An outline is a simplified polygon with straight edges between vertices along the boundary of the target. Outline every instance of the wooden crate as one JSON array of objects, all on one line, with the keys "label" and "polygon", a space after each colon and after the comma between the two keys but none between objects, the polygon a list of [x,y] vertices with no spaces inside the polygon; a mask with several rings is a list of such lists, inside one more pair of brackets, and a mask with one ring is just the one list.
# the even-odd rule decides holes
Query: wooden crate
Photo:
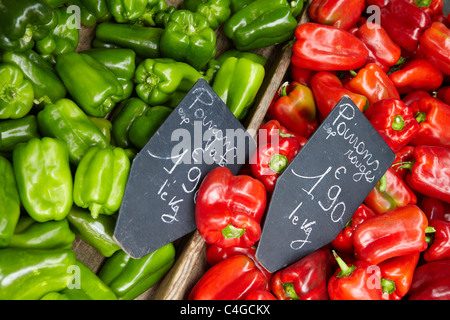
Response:
[{"label": "wooden crate", "polygon": [[[208,268],[205,253],[205,243],[197,231],[195,231],[173,242],[176,249],[176,261],[171,269],[162,280],[137,298],[137,300],[182,300],[187,298],[193,286]],[[259,127],[264,120],[267,111],[274,95],[282,83],[289,68],[292,52],[291,46],[284,44],[273,46],[253,51],[267,58],[265,79],[255,99],[255,103],[243,123],[251,135],[255,136]],[[82,240],[77,237],[72,248],[77,255],[78,259],[84,263],[95,272],[99,270],[106,259],[93,248]],[[95,34],[95,27],[83,27],[80,31],[80,40],[77,51],[82,51],[91,48],[91,44]],[[216,57],[232,47],[232,43],[224,34],[220,27],[216,32],[217,40],[217,50]],[[305,2],[305,7],[299,21],[299,25],[308,21],[306,10],[309,0]],[[166,0],[167,4],[178,7],[183,0]]]}]

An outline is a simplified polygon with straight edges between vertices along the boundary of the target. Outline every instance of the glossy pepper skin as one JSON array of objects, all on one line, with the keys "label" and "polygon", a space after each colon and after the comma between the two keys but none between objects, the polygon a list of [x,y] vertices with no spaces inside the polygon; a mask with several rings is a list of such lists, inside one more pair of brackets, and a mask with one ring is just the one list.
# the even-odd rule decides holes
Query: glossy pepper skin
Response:
[{"label": "glossy pepper skin", "polygon": [[75,239],[75,233],[70,228],[67,219],[56,221],[37,222],[32,218],[28,216],[21,216],[17,224],[10,242],[8,248],[35,249],[70,249],[72,246]]},{"label": "glossy pepper skin", "polygon": [[345,95],[349,96],[361,112],[364,111],[369,105],[368,99],[363,95],[354,93],[344,87],[340,79],[334,74],[326,71],[322,71],[314,74],[311,78],[310,84],[321,120],[325,118],[343,97]]},{"label": "glossy pepper skin", "polygon": [[194,286],[189,295],[188,300],[239,300],[244,298],[249,292],[257,290],[268,290],[268,284],[265,276],[257,267],[252,259],[243,255],[234,255],[218,263],[206,271]]},{"label": "glossy pepper skin", "polygon": [[408,186],[401,176],[397,173],[395,168],[391,167],[385,173],[380,182],[376,185],[365,199],[364,203],[373,210],[377,215],[406,205],[413,205],[417,204],[417,196]]},{"label": "glossy pepper skin", "polygon": [[366,110],[364,114],[370,122],[394,152],[397,152],[407,145],[412,140],[419,129],[419,125],[410,108],[400,100],[396,99],[383,99],[373,104]]},{"label": "glossy pepper skin", "polygon": [[395,86],[392,81],[383,69],[378,65],[374,63],[367,64],[357,72],[356,76],[346,83],[344,87],[352,92],[365,96],[368,100],[370,105],[378,101],[386,99],[400,99],[400,96]]},{"label": "glossy pepper skin", "polygon": [[1,63],[0,66],[0,119],[15,119],[23,117],[28,114],[33,106],[34,94],[34,90],[31,82],[26,79],[22,71],[17,67],[13,65],[5,63]]},{"label": "glossy pepper skin", "polygon": [[436,67],[446,75],[450,75],[450,57],[449,59],[450,46],[449,42],[450,36],[450,29],[446,27],[443,23],[437,22],[433,22],[429,28],[425,30],[420,38],[419,45],[420,50],[428,60]]},{"label": "glossy pepper skin", "polygon": [[8,246],[20,216],[20,200],[12,164],[4,157],[0,156],[0,208],[0,248]]},{"label": "glossy pepper skin", "polygon": [[260,144],[250,158],[250,164],[253,177],[259,180],[263,183],[266,190],[270,195],[273,191],[277,180],[297,154],[301,148],[300,144],[294,136],[285,136],[281,134],[277,142],[275,139],[265,144]]},{"label": "glossy pepper skin", "polygon": [[382,300],[400,300],[407,295],[410,288],[415,270],[419,261],[420,253],[412,253],[412,254],[395,257],[384,261],[378,265],[381,271],[381,283],[383,291]]},{"label": "glossy pepper skin", "polygon": [[424,253],[424,260],[428,262],[437,260],[441,260],[450,259],[450,221],[446,221],[435,219],[429,219],[429,226],[433,227],[436,230],[433,233],[431,243],[427,250]]},{"label": "glossy pepper skin", "polygon": [[276,272],[273,277],[271,283],[271,290],[279,300],[328,300],[327,283],[333,272],[332,263],[333,258],[329,249],[327,247],[316,250],[294,263]]},{"label": "glossy pepper skin", "polygon": [[46,106],[43,110],[38,113],[37,118],[40,131],[46,136],[55,138],[65,142],[68,148],[69,154],[69,159],[72,164],[78,165],[82,158],[91,146],[106,147],[110,145],[106,138],[85,113],[72,100],[66,99],[61,99],[52,104]]},{"label": "glossy pepper skin", "polygon": [[134,25],[122,24],[107,22],[103,22],[96,27],[96,37],[93,43],[93,47],[97,47],[106,44],[131,49],[136,52],[136,55],[143,58],[155,58],[160,57],[160,44],[161,36],[164,30],[162,28],[139,26],[141,25]]},{"label": "glossy pepper skin", "polygon": [[14,52],[5,52],[2,56],[2,61],[13,64],[22,70],[26,79],[31,82],[34,90],[34,103],[38,105],[38,110],[48,104],[54,102],[65,97],[67,93],[67,90],[64,84],[57,74],[53,66],[47,61],[34,51],[30,50],[22,53]]},{"label": "glossy pepper skin", "polygon": [[204,16],[207,20],[210,27],[215,30],[223,23],[228,20],[231,14],[231,10],[230,5],[231,5],[230,0],[187,0],[183,2],[183,6],[188,10],[192,12],[196,12]]},{"label": "glossy pepper skin", "polygon": [[411,4],[404,0],[390,0],[380,11],[380,19],[381,25],[387,32],[393,41],[399,45],[400,47],[408,52],[413,52],[418,46],[420,37],[430,24],[431,22],[430,16],[416,6]]},{"label": "glossy pepper skin", "polygon": [[36,40],[40,40],[47,36],[50,31],[55,28],[58,22],[58,18],[55,10],[44,3],[40,1],[32,0],[19,0],[15,1],[5,1],[0,8],[0,50],[5,51],[25,51],[32,48]]},{"label": "glossy pepper skin", "polygon": [[419,124],[419,128],[418,131],[410,143],[412,146],[425,145],[433,145],[446,147],[450,147],[450,133],[445,129],[450,120],[450,106],[447,104],[436,98],[430,96],[421,99],[416,103],[411,106],[414,114]]},{"label": "glossy pepper skin", "polygon": [[187,63],[176,61],[170,58],[161,58],[159,59],[146,59],[139,64],[136,69],[135,78],[136,85],[135,90],[139,98],[150,105],[161,105],[176,106],[182,98],[203,75]]},{"label": "glossy pepper skin", "polygon": [[108,5],[107,0],[71,0],[66,2],[67,6],[76,5],[80,10],[81,17],[80,15],[81,24],[88,27],[92,27],[97,24],[108,20],[112,18]]},{"label": "glossy pepper skin", "polygon": [[36,51],[46,60],[52,63],[56,63],[56,56],[64,53],[73,52],[76,50],[79,43],[79,30],[76,25],[73,24],[72,18],[72,14],[68,12],[66,7],[55,9],[58,17],[58,24],[45,38],[36,42]]},{"label": "glossy pepper skin", "polygon": [[339,267],[335,272],[328,282],[328,292],[330,300],[382,300],[382,289],[379,283],[381,279],[381,273],[379,269],[372,269],[370,264],[366,261],[358,260],[353,264],[349,265],[345,262],[333,251],[335,258],[338,263]]},{"label": "glossy pepper skin", "polygon": [[316,105],[312,90],[306,86],[294,81],[283,84],[277,92],[268,110],[268,116],[273,119],[277,119],[285,127],[292,132],[308,139],[317,128],[319,124],[316,109]]},{"label": "glossy pepper skin", "polygon": [[241,51],[248,51],[257,49],[281,43],[290,39],[294,36],[294,32],[297,25],[297,21],[291,12],[291,8],[288,2],[281,0],[263,0],[252,2],[235,13],[224,23],[224,31],[227,37],[232,40],[236,48]]},{"label": "glossy pepper skin", "polygon": [[[73,203],[73,180],[69,162],[68,149],[64,142],[50,137],[44,137],[40,139],[34,138],[25,143],[22,143],[16,146],[13,152],[13,165],[17,184],[21,201],[28,214],[34,219],[39,222],[43,222],[51,220],[61,220],[66,217]],[[47,191],[42,193],[43,188]]]},{"label": "glossy pepper skin", "polygon": [[137,297],[151,287],[163,277],[169,270],[174,263],[175,255],[175,247],[170,243],[138,259],[133,259],[122,250],[118,251],[106,261],[99,273],[99,277],[104,283],[108,285],[115,294],[119,300],[131,300]]},{"label": "glossy pepper skin", "polygon": [[317,71],[333,71],[358,69],[364,66],[368,55],[368,51],[363,42],[349,32],[330,26],[323,25],[315,23],[306,23],[299,26],[295,29],[295,36],[296,40],[293,46],[293,55],[291,61],[296,66],[307,69]]},{"label": "glossy pepper skin", "polygon": [[94,248],[105,257],[111,257],[116,251],[120,250],[120,248],[113,238],[113,235],[116,222],[115,216],[101,215],[94,219],[89,211],[75,206],[73,206],[67,216],[67,220],[77,236],[79,237]]},{"label": "glossy pepper skin", "polygon": [[195,210],[195,216],[197,228],[200,234],[207,243],[214,244],[224,247],[234,246],[245,247],[251,247],[258,241],[261,235],[261,229],[260,222],[265,209],[267,195],[263,184],[258,180],[246,175],[234,176],[228,168],[224,167],[218,167],[209,172],[202,182],[197,195]]},{"label": "glossy pepper skin", "polygon": [[0,152],[4,152],[8,153],[12,152],[14,148],[17,144],[22,142],[26,142],[34,138],[39,138],[41,137],[40,133],[38,129],[38,125],[37,120],[35,115],[28,115],[24,117],[17,119],[5,120],[0,122]]},{"label": "glossy pepper skin", "polygon": [[361,223],[356,229],[353,235],[353,242],[355,250],[354,254],[357,259],[366,261],[371,264],[376,265],[383,261],[393,257],[419,252],[426,250],[427,246],[425,235],[428,224],[427,218],[420,208],[414,205],[406,205],[376,216]]},{"label": "glossy pepper skin", "polygon": [[66,86],[68,92],[79,107],[83,109],[88,115],[100,117],[104,117],[115,105],[123,97],[123,87],[113,73],[92,57],[88,55],[76,52],[59,55],[55,67],[57,72]]},{"label": "glossy pepper skin", "polygon": [[373,217],[377,214],[370,208],[364,204],[361,204],[352,216],[352,217],[345,226],[331,243],[332,247],[338,251],[347,254],[353,254],[354,250],[353,241],[353,234],[358,225],[364,221]]},{"label": "glossy pepper skin", "polygon": [[410,173],[406,176],[406,181],[410,188],[424,195],[438,199],[446,202],[450,202],[450,174],[448,170],[450,166],[450,151],[448,148],[437,146],[416,146],[414,150],[414,161],[406,163],[403,167],[410,169]]},{"label": "glossy pepper skin", "polygon": [[105,214],[110,215],[116,212],[120,207],[129,173],[130,169],[130,161],[123,148],[113,147],[102,148],[95,146],[89,149],[83,157],[78,166],[75,174],[73,191],[74,203],[81,208],[89,208],[91,214],[94,219],[100,214]]},{"label": "glossy pepper skin", "polygon": [[250,60],[246,58],[242,58],[228,57],[223,63],[216,75],[212,88],[227,106],[237,119],[242,120],[247,114],[248,110],[252,104],[263,82],[265,74],[264,66],[259,63]]},{"label": "glossy pepper skin", "polygon": [[143,13],[134,23],[136,25],[151,27],[157,26],[156,25],[155,19],[156,17],[157,13],[166,11],[168,8],[167,4],[166,4],[165,0],[148,0],[147,3],[146,7]]},{"label": "glossy pepper skin", "polygon": [[75,253],[71,250],[67,249],[43,250],[27,249],[5,248],[0,251],[0,299],[5,300],[34,300],[39,299],[49,292],[58,291],[65,289],[70,281],[71,273],[67,271],[69,266],[75,265],[76,259]]},{"label": "glossy pepper skin", "polygon": [[443,76],[442,72],[426,59],[414,59],[405,63],[405,64],[401,69],[390,74],[389,77],[392,81],[400,94],[403,95],[416,90],[424,90],[428,92],[432,92],[440,87],[443,81]]},{"label": "glossy pepper skin", "polygon": [[450,221],[450,204],[440,200],[426,196],[424,196],[420,201],[418,205],[426,215],[429,221],[432,219],[436,219],[444,221]]},{"label": "glossy pepper skin", "polygon": [[450,300],[450,279],[448,276],[448,271],[450,267],[450,260],[440,260],[423,264],[415,270],[413,280],[408,295],[409,300]]},{"label": "glossy pepper skin", "polygon": [[297,140],[301,147],[303,147],[307,141],[307,139],[301,136],[290,131],[286,128],[280,124],[278,120],[273,119],[268,121],[261,125],[258,131],[258,144],[270,143],[274,139],[278,139],[278,141],[281,137],[285,137],[292,136]]},{"label": "glossy pepper skin", "polygon": [[111,14],[117,23],[128,23],[133,24],[145,11],[148,0],[133,0],[135,1],[128,0],[124,1],[120,0],[107,0],[108,7]]},{"label": "glossy pepper skin", "polygon": [[176,10],[170,17],[161,37],[160,44],[161,55],[178,61],[185,62],[199,70],[206,66],[209,60],[215,56],[216,52],[216,36],[213,29],[209,25],[207,19],[203,16],[197,13],[186,10]]},{"label": "glossy pepper skin", "polygon": [[[355,25],[362,13],[365,7],[365,0],[346,0],[342,1],[336,0],[313,0],[308,10],[309,16],[312,21],[322,24],[327,25],[346,30]],[[353,8],[350,10],[347,8]]]}]

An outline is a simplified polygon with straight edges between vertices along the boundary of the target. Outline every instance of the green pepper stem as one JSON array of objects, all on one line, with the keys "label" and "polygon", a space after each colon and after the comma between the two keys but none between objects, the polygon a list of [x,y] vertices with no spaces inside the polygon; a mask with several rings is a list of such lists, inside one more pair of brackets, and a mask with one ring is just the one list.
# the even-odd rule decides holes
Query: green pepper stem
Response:
[{"label": "green pepper stem", "polygon": [[393,130],[399,131],[403,129],[405,124],[405,121],[401,115],[398,115],[394,117],[393,121],[392,126],[391,126]]},{"label": "green pepper stem", "polygon": [[296,292],[292,283],[282,283],[284,291],[286,295],[286,297],[290,298],[294,300],[298,300],[300,299]]},{"label": "green pepper stem", "polygon": [[286,96],[288,95],[287,90],[288,85],[289,87],[289,82],[284,82],[280,87],[279,91],[279,95],[282,96]]},{"label": "green pepper stem", "polygon": [[278,174],[280,174],[284,171],[287,166],[289,162],[286,156],[278,154],[276,154],[272,156],[269,162],[269,166],[272,171]]},{"label": "green pepper stem", "polygon": [[379,181],[378,185],[377,186],[377,187],[380,192],[384,192],[386,190],[387,186],[387,179],[385,174],[384,174]]},{"label": "green pepper stem", "polygon": [[431,0],[416,0],[414,1],[417,6],[422,8],[427,7],[429,7],[431,4]]},{"label": "green pepper stem", "polygon": [[290,137],[294,137],[294,135],[289,133],[283,133],[280,129],[279,132],[279,136],[285,138]]},{"label": "green pepper stem", "polygon": [[94,219],[98,218],[100,211],[102,207],[102,205],[98,203],[92,203],[90,207],[90,211],[92,216]]},{"label": "green pepper stem", "polygon": [[239,238],[244,234],[246,229],[242,229],[234,227],[230,222],[223,230],[222,228],[222,234],[225,239],[235,238]]},{"label": "green pepper stem", "polygon": [[394,281],[386,278],[382,278],[381,281],[382,290],[383,294],[391,294],[396,291],[396,286]]},{"label": "green pepper stem", "polygon": [[426,113],[422,112],[418,112],[415,117],[418,123],[420,123],[426,120]]},{"label": "green pepper stem", "polygon": [[343,277],[350,276],[357,267],[354,265],[348,266],[337,254],[334,250],[332,252],[341,270],[336,276],[339,278]]},{"label": "green pepper stem", "polygon": [[396,166],[397,167],[396,171],[397,171],[401,169],[407,169],[411,171],[414,164],[414,161],[402,161],[404,162],[399,162],[392,165],[392,167]]}]

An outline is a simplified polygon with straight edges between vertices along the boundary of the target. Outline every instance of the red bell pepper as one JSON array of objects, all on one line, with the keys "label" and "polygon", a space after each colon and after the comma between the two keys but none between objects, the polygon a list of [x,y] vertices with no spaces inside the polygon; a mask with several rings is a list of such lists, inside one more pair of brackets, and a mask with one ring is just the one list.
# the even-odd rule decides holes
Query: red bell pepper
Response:
[{"label": "red bell pepper", "polygon": [[433,17],[440,14],[443,14],[443,9],[444,5],[443,4],[443,0],[406,0],[410,3],[414,5],[419,8],[426,13],[431,17]]},{"label": "red bell pepper", "polygon": [[358,71],[355,77],[345,84],[345,88],[355,93],[365,96],[369,101],[369,105],[384,99],[400,99],[400,96],[395,86],[386,73],[380,66],[374,63],[369,63]]},{"label": "red bell pepper", "polygon": [[378,64],[387,73],[391,67],[397,64],[401,56],[401,49],[390,37],[383,27],[374,23],[366,22],[353,31],[354,35],[360,39],[364,43],[368,50],[369,54],[367,61],[367,63],[373,63]]},{"label": "red bell pepper", "polygon": [[404,163],[401,167],[410,169],[410,173],[406,176],[406,182],[411,189],[426,196],[438,199],[448,203],[450,202],[450,149],[438,146],[427,146],[421,145],[414,148],[414,161]]},{"label": "red bell pepper", "polygon": [[436,219],[430,219],[429,222],[429,226],[434,228],[435,232],[430,236],[431,242],[427,250],[425,251],[423,256],[425,261],[429,262],[432,261],[450,259],[450,222]]},{"label": "red bell pepper", "polygon": [[234,255],[220,262],[207,270],[195,285],[189,295],[189,300],[239,300],[244,298],[249,292],[257,290],[268,290],[268,284],[264,275],[256,266],[252,259],[243,255]]},{"label": "red bell pepper", "polygon": [[394,152],[398,152],[410,142],[418,131],[419,125],[410,108],[399,99],[384,99],[373,104],[365,111],[365,115],[369,121],[378,132],[393,151]]},{"label": "red bell pepper", "polygon": [[258,146],[254,153],[250,157],[250,162],[252,174],[253,177],[259,180],[263,183],[266,190],[270,195],[273,191],[277,180],[298,153],[301,147],[296,138],[292,136],[286,136],[280,135],[278,142],[274,139],[270,142]]},{"label": "red bell pepper", "polygon": [[355,258],[366,261],[371,264],[377,265],[383,261],[393,257],[419,252],[426,250],[427,246],[425,235],[428,222],[424,213],[415,205],[407,205],[376,216],[366,220],[357,227],[353,235],[353,242],[355,250]]},{"label": "red bell pepper", "polygon": [[428,220],[435,219],[446,221],[450,221],[450,204],[434,198],[423,196],[418,205],[426,215]]},{"label": "red bell pepper", "polygon": [[390,74],[389,77],[392,81],[401,95],[409,93],[416,90],[423,90],[431,92],[440,87],[443,81],[443,73],[430,62],[425,59],[414,59],[406,62],[401,69]]},{"label": "red bell pepper", "polygon": [[380,10],[380,19],[381,25],[387,32],[393,41],[399,45],[402,48],[408,52],[413,52],[418,46],[420,36],[431,23],[431,19],[429,15],[416,6],[409,3],[405,0],[392,0]]},{"label": "red bell pepper", "polygon": [[[436,97],[440,99],[445,103],[448,105],[450,105],[450,86],[443,86],[437,90],[437,94]],[[450,15],[449,16],[450,18]]]},{"label": "red bell pepper", "polygon": [[449,275],[450,265],[450,260],[439,260],[423,264],[417,268],[416,268],[411,286],[408,295],[410,300],[450,300],[450,279]]},{"label": "red bell pepper", "polygon": [[420,145],[433,145],[437,146],[450,147],[450,132],[447,127],[450,123],[450,105],[445,104],[439,99],[431,97],[421,99],[417,102],[412,104],[411,106],[419,125],[418,131],[410,143],[410,144],[415,146]]},{"label": "red bell pepper", "polygon": [[256,291],[252,291],[245,295],[246,296],[242,299],[245,300],[277,300],[277,299],[270,291],[262,290],[254,290]]},{"label": "red bell pepper", "polygon": [[399,176],[404,180],[408,172],[408,169],[404,168],[399,168],[397,164],[398,163],[407,162],[405,161],[410,161],[413,159],[414,147],[408,145],[400,150],[400,151],[396,152],[396,157],[392,165]]},{"label": "red bell pepper", "polygon": [[[407,105],[411,107],[412,104],[417,103],[423,98],[431,97],[431,94],[426,91],[422,90],[415,90],[405,95],[402,99],[403,102]],[[413,111],[415,110],[414,108]]]},{"label": "red bell pepper", "polygon": [[353,241],[353,233],[357,226],[366,220],[377,215],[375,212],[367,206],[363,204],[361,204],[352,216],[352,217],[345,226],[331,243],[334,248],[341,253],[353,254],[354,250]]},{"label": "red bell pepper", "polygon": [[317,22],[324,25],[328,25],[345,30],[346,30],[355,25],[362,13],[365,7],[365,0],[313,0],[310,5],[308,10],[309,16],[312,21]]},{"label": "red bell pepper", "polygon": [[406,205],[415,205],[417,202],[417,198],[415,194],[408,186],[401,176],[397,173],[395,169],[391,167],[385,173],[379,184],[373,188],[369,195],[365,198],[364,203],[369,207],[377,214],[381,214]]},{"label": "red bell pepper", "polygon": [[320,116],[319,118],[324,119],[342,98],[342,97],[346,95],[352,99],[352,100],[362,113],[369,105],[367,98],[362,95],[354,93],[344,87],[339,78],[335,75],[329,72],[322,71],[315,74],[311,80],[311,86]]},{"label": "red bell pepper", "polygon": [[290,67],[291,76],[293,80],[294,81],[302,84],[309,87],[312,76],[316,73],[316,71],[302,68],[291,64]]},{"label": "red bell pepper", "polygon": [[295,36],[296,40],[293,46],[293,55],[291,59],[292,64],[302,68],[318,71],[352,70],[360,68],[366,63],[368,52],[363,42],[347,31],[333,27],[310,22],[298,26],[295,31]]},{"label": "red bell pepper", "polygon": [[415,269],[419,261],[420,253],[412,253],[412,254],[396,257],[386,260],[379,264],[382,276],[381,283],[383,291],[383,300],[401,300],[408,292],[412,282]]},{"label": "red bell pepper", "polygon": [[280,124],[279,120],[272,119],[261,125],[258,132],[258,144],[263,144],[272,142],[274,136],[278,142],[281,137],[289,137],[289,136],[293,137],[297,140],[302,148],[307,141],[307,139],[301,136],[290,131]]},{"label": "red bell pepper", "polygon": [[311,253],[288,266],[278,271],[273,275],[271,283],[271,289],[275,296],[280,300],[328,300],[327,283],[333,272],[331,265],[332,255],[327,247],[323,247]]},{"label": "red bell pepper", "polygon": [[370,264],[365,261],[358,260],[353,264],[349,265],[345,262],[333,251],[334,255],[339,267],[330,279],[328,283],[328,293],[331,300],[382,300],[381,276],[380,268],[372,268]]},{"label": "red bell pepper", "polygon": [[367,6],[369,6],[373,5],[378,7],[381,8],[385,6],[389,3],[390,0],[366,0]]},{"label": "red bell pepper", "polygon": [[421,36],[419,46],[421,51],[424,55],[426,59],[436,66],[438,69],[442,71],[444,75],[450,75],[450,29],[446,27],[443,23],[437,22],[433,22],[429,28],[425,30]]},{"label": "red bell pepper", "polygon": [[269,118],[278,120],[282,126],[286,127],[290,131],[301,136],[308,139],[318,126],[316,107],[313,94],[310,88],[295,81],[293,82],[283,84],[277,92],[273,99],[268,111]]},{"label": "red bell pepper", "polygon": [[261,235],[261,229],[260,222],[266,206],[266,191],[263,185],[260,181],[249,176],[243,175],[233,176],[232,172],[226,167],[219,167],[210,171],[203,180],[198,191],[195,208],[195,216],[197,228],[200,234],[207,243],[215,244],[225,247],[233,246],[246,247],[251,247],[258,241]]}]

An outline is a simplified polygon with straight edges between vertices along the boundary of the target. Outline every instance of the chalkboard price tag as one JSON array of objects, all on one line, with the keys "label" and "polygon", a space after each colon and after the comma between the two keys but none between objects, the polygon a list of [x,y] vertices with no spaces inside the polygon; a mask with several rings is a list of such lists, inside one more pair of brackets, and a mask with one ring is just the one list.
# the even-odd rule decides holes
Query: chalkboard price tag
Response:
[{"label": "chalkboard price tag", "polygon": [[204,79],[200,79],[193,87],[140,152],[136,156],[132,165],[114,233],[114,237],[123,250],[134,258],[139,258],[195,230],[196,226],[194,213],[196,193],[204,176],[215,167],[226,166],[236,175],[256,146],[255,141]]},{"label": "chalkboard price tag", "polygon": [[363,114],[349,98],[344,96],[300,151],[282,175],[278,178],[265,219],[262,234],[256,253],[257,260],[270,272],[274,272],[296,261],[319,248],[331,242],[337,235],[393,162],[396,156]]}]

